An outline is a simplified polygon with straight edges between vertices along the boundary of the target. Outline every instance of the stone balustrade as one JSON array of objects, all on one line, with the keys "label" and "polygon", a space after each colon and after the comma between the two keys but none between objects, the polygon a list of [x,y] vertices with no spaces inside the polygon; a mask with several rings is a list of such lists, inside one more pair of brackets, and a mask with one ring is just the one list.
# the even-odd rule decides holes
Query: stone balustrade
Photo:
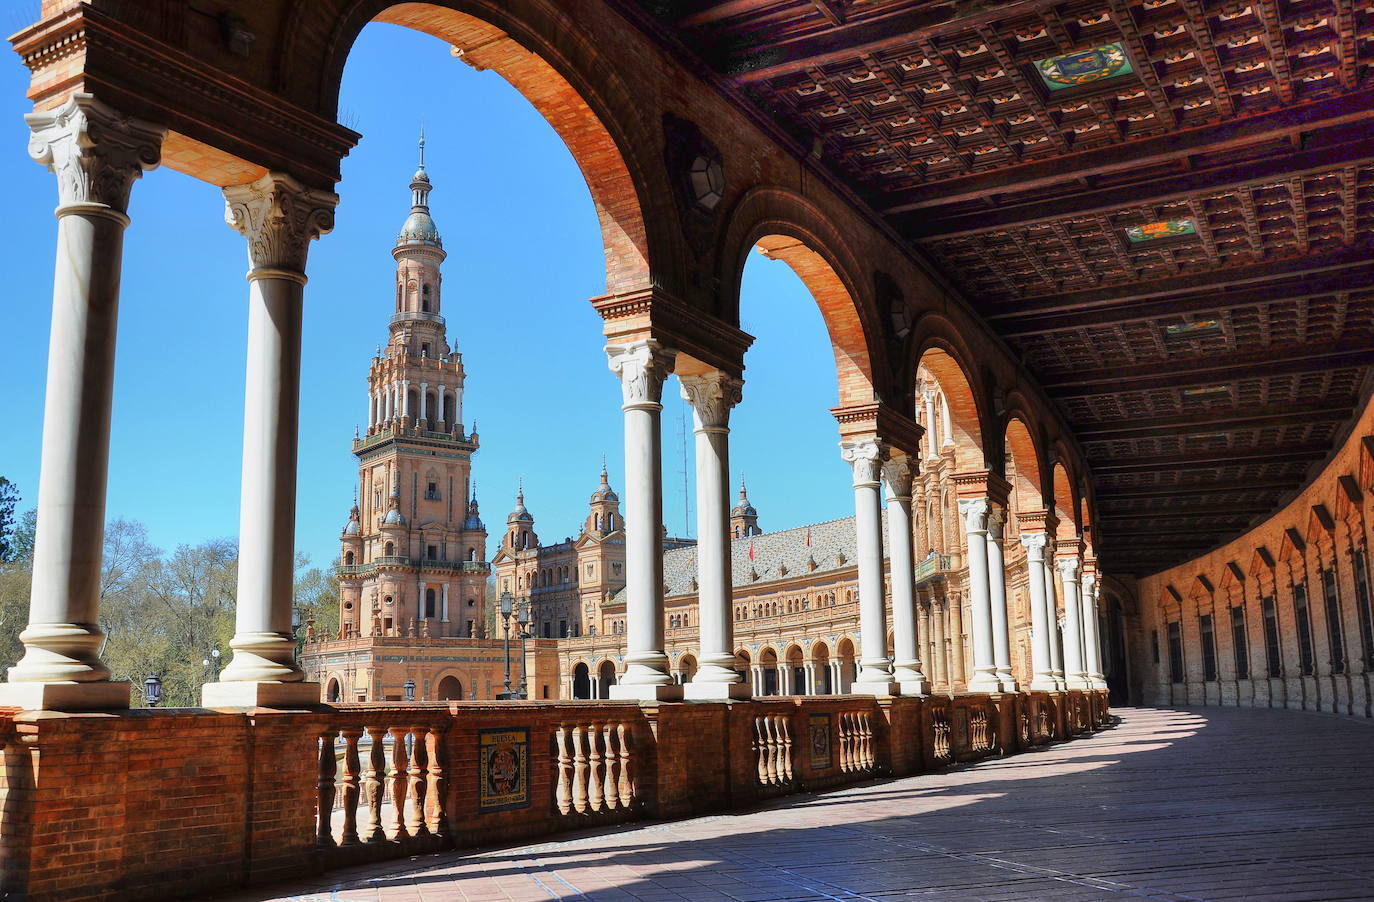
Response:
[{"label": "stone balustrade", "polygon": [[767,798],[881,777],[916,774],[1097,729],[1108,721],[1105,691],[876,698],[863,696],[786,697],[733,702],[468,702],[347,705],[299,710],[142,709],[94,714],[0,711],[0,831],[5,843],[0,891],[31,900],[178,898],[353,864],[547,835],[566,830],[646,818],[684,817],[749,806]]}]

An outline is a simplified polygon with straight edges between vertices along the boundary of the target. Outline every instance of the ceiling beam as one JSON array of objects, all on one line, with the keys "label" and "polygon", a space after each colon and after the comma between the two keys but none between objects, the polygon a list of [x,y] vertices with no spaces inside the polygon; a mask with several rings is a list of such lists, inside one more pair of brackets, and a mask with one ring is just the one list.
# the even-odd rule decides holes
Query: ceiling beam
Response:
[{"label": "ceiling beam", "polygon": [[1374,160],[1374,139],[1362,138],[1336,146],[1310,148],[1264,159],[1199,168],[1136,182],[1099,189],[1085,189],[1075,193],[1024,201],[942,218],[932,217],[926,210],[893,215],[890,220],[896,229],[911,241],[934,241],[965,235],[1027,227],[1046,222],[1127,210],[1137,219],[1136,211],[1143,206],[1185,199],[1193,195],[1212,196],[1232,189],[1329,171]]},{"label": "ceiling beam", "polygon": [[1186,470],[1250,464],[1291,463],[1309,462],[1325,456],[1331,449],[1326,443],[1311,443],[1285,448],[1246,450],[1241,451],[1226,449],[1191,454],[1110,459],[1091,462],[1093,471],[1098,474],[1129,472],[1153,472]]},{"label": "ceiling beam", "polygon": [[1374,257],[1374,245],[1364,242],[1319,256],[1299,256],[1188,273],[1174,276],[1106,285],[1101,287],[1034,296],[983,306],[981,311],[987,320],[998,321],[1022,315],[1086,310],[1102,306],[1118,305],[1193,293],[1209,292],[1262,284],[1285,278],[1310,278],[1316,274],[1367,266]]},{"label": "ceiling beam", "polygon": [[1123,530],[1112,529],[1104,538],[1127,539],[1134,540],[1138,538],[1178,536],[1178,537],[1197,536],[1200,543],[1213,544],[1220,544],[1224,536],[1228,538],[1245,530],[1247,523],[1220,528],[1197,527],[1191,528],[1164,527]]},{"label": "ceiling beam", "polygon": [[[1374,287],[1374,260],[1364,264],[1324,272],[1318,270],[1298,280],[1265,283],[1237,290],[1217,290],[1146,302],[1138,301],[1083,310],[1039,314],[1023,311],[991,318],[1000,333],[1007,338],[1025,337],[1086,328],[1156,320],[1165,317],[1176,318],[1191,314],[1228,311],[1278,301],[1292,302]],[[1314,263],[1315,270],[1321,263]]]},{"label": "ceiling beam", "polygon": [[1198,154],[1226,152],[1259,141],[1286,138],[1307,131],[1374,118],[1374,91],[1365,90],[1234,120],[1166,133],[1161,135],[1000,168],[987,172],[932,182],[895,195],[882,211],[888,215],[1034,190],[1062,183],[1143,168]]},{"label": "ceiling beam", "polygon": [[1166,510],[1149,510],[1135,509],[1123,511],[1108,507],[1106,503],[1099,500],[1098,522],[1124,522],[1138,519],[1161,520],[1187,519],[1195,517],[1226,516],[1251,516],[1268,512],[1273,510],[1274,504],[1199,505],[1195,506],[1171,506]]},{"label": "ceiling beam", "polygon": [[1265,348],[1207,356],[1169,359],[1098,369],[1084,369],[1042,374],[1039,381],[1044,388],[1057,398],[1090,396],[1094,394],[1179,388],[1196,385],[1228,382],[1236,379],[1285,375],[1374,365],[1374,342],[1362,337],[1277,348]]},{"label": "ceiling beam", "polygon": [[1297,488],[1297,480],[1246,480],[1227,482],[1200,482],[1171,486],[1142,486],[1116,489],[1098,488],[1093,494],[1098,503],[1136,498],[1150,498],[1181,497],[1245,491],[1262,491],[1283,492]]},{"label": "ceiling beam", "polygon": [[1206,410],[1182,415],[1129,419],[1080,427],[1073,431],[1080,443],[1175,436],[1193,431],[1227,431],[1266,428],[1297,423],[1307,423],[1328,419],[1349,417],[1356,401],[1352,398],[1341,402],[1322,401],[1287,404],[1277,409],[1273,406]]}]

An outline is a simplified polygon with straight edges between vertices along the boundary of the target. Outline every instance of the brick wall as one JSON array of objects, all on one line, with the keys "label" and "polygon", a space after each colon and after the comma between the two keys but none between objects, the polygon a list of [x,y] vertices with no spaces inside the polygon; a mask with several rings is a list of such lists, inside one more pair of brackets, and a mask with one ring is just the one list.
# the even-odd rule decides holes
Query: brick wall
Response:
[{"label": "brick wall", "polygon": [[[725,703],[468,703],[359,706],[292,712],[222,713],[198,709],[136,710],[109,714],[0,713],[0,893],[33,900],[158,899],[189,897],[334,867],[446,848],[482,845],[650,817],[679,817],[749,806],[769,797],[932,768],[929,707],[940,703],[967,722],[984,712],[991,733],[986,748],[972,746],[973,727],[957,729],[954,756],[964,761],[1021,748],[1012,714],[1026,698],[959,696],[951,700],[832,696]],[[317,802],[322,784],[333,797],[345,778],[338,735],[367,736],[366,726],[400,737],[434,735],[435,766],[412,761],[408,778],[430,788],[425,810],[433,833],[358,844],[317,843]],[[484,809],[480,792],[483,730],[528,732],[527,778],[523,797],[499,810]],[[760,783],[759,717],[785,721],[791,744],[787,779]],[[1035,694],[1035,703],[1077,704],[1096,723],[1105,717],[1105,693]],[[624,735],[630,766],[624,785],[606,780],[605,764]],[[568,794],[578,774],[589,793],[616,793],[616,805],[597,804],[584,793],[577,810]],[[335,810],[329,833],[339,839],[341,812]],[[369,756],[361,755],[358,785],[364,786]],[[364,790],[357,812],[361,829],[367,808]],[[610,724],[610,745],[590,743],[590,735],[604,738]],[[619,804],[618,788],[634,797],[629,805]]]}]

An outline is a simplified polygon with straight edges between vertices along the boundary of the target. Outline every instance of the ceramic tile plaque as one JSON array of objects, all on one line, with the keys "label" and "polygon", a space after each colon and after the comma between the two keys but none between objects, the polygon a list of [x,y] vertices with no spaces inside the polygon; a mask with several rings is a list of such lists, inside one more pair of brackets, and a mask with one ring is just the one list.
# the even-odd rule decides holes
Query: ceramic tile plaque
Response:
[{"label": "ceramic tile plaque", "polygon": [[810,764],[813,769],[824,769],[833,766],[831,715],[827,714],[810,714],[809,719]]},{"label": "ceramic tile plaque", "polygon": [[478,735],[479,747],[478,751],[479,765],[478,809],[480,814],[528,807],[530,803],[528,778],[529,772],[529,730],[525,728],[482,729]]}]

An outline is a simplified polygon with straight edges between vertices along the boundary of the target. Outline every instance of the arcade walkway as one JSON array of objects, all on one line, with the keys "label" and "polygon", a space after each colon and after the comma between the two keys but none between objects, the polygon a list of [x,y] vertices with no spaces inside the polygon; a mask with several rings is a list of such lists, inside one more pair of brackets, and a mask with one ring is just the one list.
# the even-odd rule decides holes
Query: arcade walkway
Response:
[{"label": "arcade walkway", "polygon": [[437,902],[441,900],[670,900],[764,902],[771,900],[916,900],[962,902],[1136,899],[1177,900],[1374,900],[1374,724],[1349,718],[1254,709],[1117,709],[1121,724],[1096,736],[943,772],[788,800],[754,813],[697,818],[479,853],[453,854],[334,873],[315,881],[232,897],[237,901],[277,899]]}]

